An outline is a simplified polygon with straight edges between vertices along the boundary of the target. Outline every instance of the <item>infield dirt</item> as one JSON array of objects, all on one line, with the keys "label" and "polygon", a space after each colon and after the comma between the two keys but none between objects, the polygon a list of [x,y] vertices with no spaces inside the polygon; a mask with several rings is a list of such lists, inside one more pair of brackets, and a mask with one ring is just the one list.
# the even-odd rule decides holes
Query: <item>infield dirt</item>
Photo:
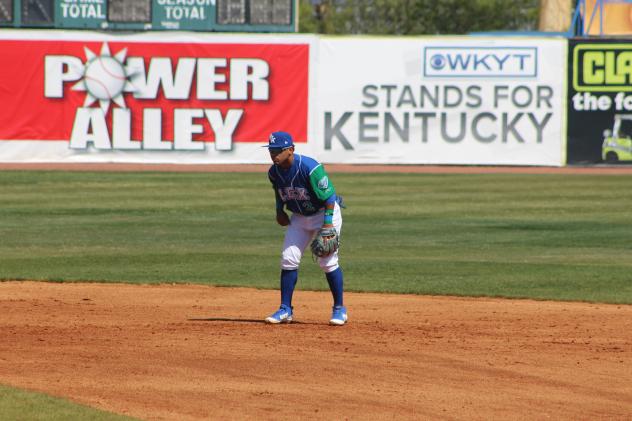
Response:
[{"label": "infield dirt", "polygon": [[141,286],[121,284],[2,282],[0,288],[0,383],[43,392],[113,412],[153,420],[248,419],[430,419],[435,420],[590,419],[629,420],[632,413],[632,306],[537,301],[349,293],[345,294],[351,321],[344,327],[327,326],[331,299],[329,292],[295,292],[296,324],[270,326],[261,321],[278,306],[278,291],[182,285]]}]

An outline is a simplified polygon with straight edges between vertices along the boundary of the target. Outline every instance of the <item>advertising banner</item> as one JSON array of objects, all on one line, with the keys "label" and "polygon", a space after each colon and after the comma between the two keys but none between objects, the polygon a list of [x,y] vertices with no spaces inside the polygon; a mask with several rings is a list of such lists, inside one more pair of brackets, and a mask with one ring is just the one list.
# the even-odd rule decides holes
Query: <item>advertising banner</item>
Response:
[{"label": "advertising banner", "polygon": [[565,148],[562,125],[565,107],[564,86],[566,43],[564,39],[539,39],[464,37],[435,37],[431,38],[342,38],[322,38],[319,43],[315,130],[316,147],[325,161],[339,162],[421,164],[563,165]]},{"label": "advertising banner", "polygon": [[4,58],[0,71],[0,162],[59,161],[178,162],[196,163],[213,162],[268,162],[269,158],[261,149],[270,132],[281,129],[292,132],[298,144],[306,143],[308,134],[309,56],[312,39],[308,37],[243,36],[151,34],[119,36],[90,33],[78,35],[55,32],[4,31],[0,36],[0,55]]},{"label": "advertising banner", "polygon": [[603,40],[569,40],[568,121],[568,163],[578,164],[603,162],[632,164],[632,41],[611,39]]}]

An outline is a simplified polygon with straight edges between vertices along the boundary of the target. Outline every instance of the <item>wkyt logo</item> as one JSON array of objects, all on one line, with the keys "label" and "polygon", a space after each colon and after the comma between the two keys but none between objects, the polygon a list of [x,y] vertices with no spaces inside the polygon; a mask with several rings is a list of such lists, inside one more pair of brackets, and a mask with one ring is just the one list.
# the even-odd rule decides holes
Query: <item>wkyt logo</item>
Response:
[{"label": "wkyt logo", "polygon": [[424,77],[451,77],[512,78],[516,77],[531,78],[537,77],[538,52],[536,47],[466,47],[435,46],[424,48]]}]

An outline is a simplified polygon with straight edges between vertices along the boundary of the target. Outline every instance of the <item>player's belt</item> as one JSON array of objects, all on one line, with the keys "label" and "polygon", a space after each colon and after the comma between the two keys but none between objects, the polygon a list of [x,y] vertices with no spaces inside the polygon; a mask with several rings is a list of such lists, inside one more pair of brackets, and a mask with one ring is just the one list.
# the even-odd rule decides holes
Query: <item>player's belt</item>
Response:
[{"label": "player's belt", "polygon": [[300,213],[304,216],[312,216],[320,212],[325,210],[325,207],[322,207],[320,208],[314,212],[310,213]]}]

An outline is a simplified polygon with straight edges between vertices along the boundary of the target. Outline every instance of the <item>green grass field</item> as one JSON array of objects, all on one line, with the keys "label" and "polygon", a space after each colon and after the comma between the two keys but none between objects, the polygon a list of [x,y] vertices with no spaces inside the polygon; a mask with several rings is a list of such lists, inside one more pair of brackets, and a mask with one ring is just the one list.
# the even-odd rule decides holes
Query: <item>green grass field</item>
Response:
[{"label": "green grass field", "polygon": [[79,420],[102,421],[118,421],[133,420],[133,418],[121,416],[76,404],[66,400],[51,397],[43,394],[25,391],[0,385],[0,419],[4,420],[21,421],[58,421]]},{"label": "green grass field", "polygon": [[[344,212],[341,258],[348,290],[424,294],[518,297],[632,304],[632,200],[630,176],[489,174],[474,175],[382,174],[332,174],[331,178],[349,206]],[[273,193],[265,174],[177,173],[121,173],[0,171],[0,280],[21,279],[147,283],[177,282],[268,288],[278,287],[278,265],[283,229],[275,224]],[[327,287],[319,268],[307,254],[302,264],[299,288],[321,290]]]}]

